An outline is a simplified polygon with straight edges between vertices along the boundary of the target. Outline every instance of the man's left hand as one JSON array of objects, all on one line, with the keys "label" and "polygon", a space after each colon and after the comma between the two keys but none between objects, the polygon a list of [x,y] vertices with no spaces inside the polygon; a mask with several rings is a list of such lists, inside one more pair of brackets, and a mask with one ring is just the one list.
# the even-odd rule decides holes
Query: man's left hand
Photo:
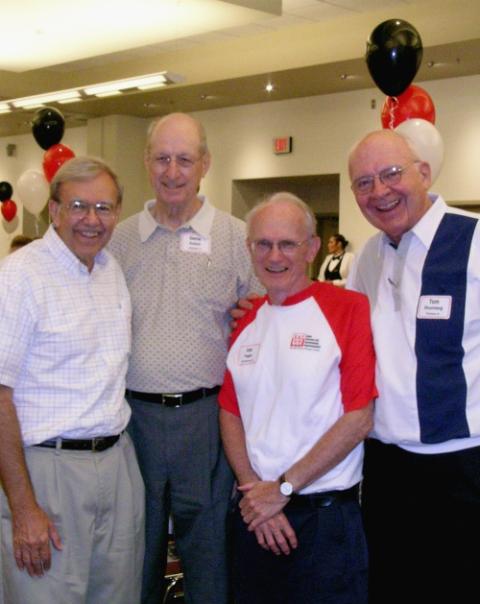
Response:
[{"label": "man's left hand", "polygon": [[248,525],[248,529],[252,531],[262,523],[279,513],[288,502],[289,498],[280,493],[278,481],[258,481],[244,484],[238,488],[244,494],[239,505],[241,514],[244,521]]}]

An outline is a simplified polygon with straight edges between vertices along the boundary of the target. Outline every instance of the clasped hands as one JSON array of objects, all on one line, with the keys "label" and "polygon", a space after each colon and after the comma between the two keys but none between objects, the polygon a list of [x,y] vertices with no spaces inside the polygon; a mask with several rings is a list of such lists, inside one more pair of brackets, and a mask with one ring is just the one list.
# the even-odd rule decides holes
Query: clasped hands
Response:
[{"label": "clasped hands", "polygon": [[280,493],[278,481],[257,481],[248,483],[238,487],[243,496],[239,504],[240,512],[244,521],[248,526],[248,530],[255,532],[258,544],[265,550],[269,550],[278,555],[283,554],[287,555],[298,546],[296,535],[289,522],[282,510],[290,499]]}]

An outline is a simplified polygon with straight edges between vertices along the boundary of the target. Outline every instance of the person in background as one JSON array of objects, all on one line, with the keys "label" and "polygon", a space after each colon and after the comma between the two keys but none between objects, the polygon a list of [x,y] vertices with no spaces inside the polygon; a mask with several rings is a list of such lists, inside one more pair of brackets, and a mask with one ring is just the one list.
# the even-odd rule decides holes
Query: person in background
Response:
[{"label": "person in background", "polygon": [[9,249],[9,253],[11,253],[20,249],[34,240],[30,237],[21,234],[14,237],[13,237],[10,243]]},{"label": "person in background", "polygon": [[345,250],[349,243],[342,234],[333,234],[327,242],[328,254],[321,265],[318,277],[318,281],[330,281],[335,285],[341,287],[345,287],[346,281],[355,255]]},{"label": "person in background", "polygon": [[163,600],[169,517],[173,518],[176,548],[180,557],[184,578],[185,601],[189,604],[226,604],[228,590],[226,536],[226,518],[234,479],[223,452],[219,434],[217,396],[224,372],[229,332],[229,310],[240,297],[256,288],[248,253],[244,245],[245,229],[242,221],[214,208],[204,196],[198,193],[201,181],[209,169],[210,159],[204,128],[197,120],[185,114],[175,113],[153,122],[148,130],[145,163],[155,195],[139,214],[129,218],[117,227],[110,248],[124,269],[133,304],[133,348],[127,379],[127,397],[132,407],[132,420],[129,429],[135,443],[146,488],[146,546],[142,598],[143,604],[157,604]]},{"label": "person in background", "polygon": [[311,280],[307,276],[308,264],[312,262],[320,246],[315,227],[315,217],[307,205],[292,194],[281,192],[255,207],[247,216],[248,244],[255,272],[267,291],[267,296],[251,301],[253,308],[242,318],[232,338],[224,384],[219,396],[221,429],[225,450],[236,476],[241,497],[235,513],[234,530],[234,580],[236,604],[281,604],[334,602],[338,604],[365,604],[367,599],[367,553],[360,512],[358,490],[362,470],[363,442],[372,425],[372,400],[376,395],[374,376],[375,366],[368,302],[365,296]]},{"label": "person in background", "polygon": [[13,604],[67,602],[71,604],[135,604],[139,602],[144,544],[144,489],[131,438],[124,432],[131,413],[125,398],[125,380],[130,344],[131,303],[121,269],[110,253],[104,251],[120,213],[122,192],[116,176],[103,161],[80,156],[65,163],[51,181],[49,207],[52,223],[44,237],[3,259],[0,272],[0,421],[3,430],[0,440],[0,506],[2,513],[2,577],[6,603]]},{"label": "person in background", "polygon": [[476,545],[480,540],[480,233],[479,215],[448,207],[439,195],[429,193],[431,178],[430,166],[415,152],[414,145],[394,131],[385,130],[369,134],[356,144],[349,157],[349,170],[354,194],[364,217],[381,232],[368,241],[358,256],[347,285],[369,296],[377,360],[377,385],[380,393],[375,405],[374,428],[366,446],[362,501],[370,559],[370,603],[375,604],[417,604],[429,602],[469,602],[476,599],[480,558]]}]

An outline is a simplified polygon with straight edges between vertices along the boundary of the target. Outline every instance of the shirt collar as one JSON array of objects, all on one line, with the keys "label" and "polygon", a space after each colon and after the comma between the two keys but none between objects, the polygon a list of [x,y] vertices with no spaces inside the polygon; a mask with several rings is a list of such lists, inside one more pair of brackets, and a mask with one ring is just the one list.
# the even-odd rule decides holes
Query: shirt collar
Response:
[{"label": "shirt collar", "polygon": [[[413,227],[410,231],[428,250],[439,225],[448,207],[443,198],[439,195],[432,193],[428,195],[432,205],[422,217]],[[392,243],[388,236],[383,232],[379,240],[379,253],[387,245]]]},{"label": "shirt collar", "polygon": [[[57,261],[69,271],[84,274],[89,274],[87,266],[74,254],[57,233],[52,223],[43,237],[43,239],[52,255]],[[95,257],[94,262],[93,272],[97,265],[105,265],[107,262],[107,253],[102,249]]]},{"label": "shirt collar", "polygon": [[427,211],[412,229],[413,234],[422,242],[426,249],[429,249],[439,225],[443,217],[447,210],[447,205],[441,196],[434,194],[429,194],[429,197],[432,204],[428,211]]},{"label": "shirt collar", "polygon": [[[202,204],[200,208],[192,218],[180,227],[180,229],[192,229],[204,238],[208,238],[212,227],[215,211],[213,207],[205,196],[199,195],[198,197]],[[167,230],[163,225],[156,221],[151,212],[151,210],[157,201],[153,199],[146,202],[143,210],[140,214],[138,223],[140,238],[142,242],[147,241],[152,234],[157,228]]]}]

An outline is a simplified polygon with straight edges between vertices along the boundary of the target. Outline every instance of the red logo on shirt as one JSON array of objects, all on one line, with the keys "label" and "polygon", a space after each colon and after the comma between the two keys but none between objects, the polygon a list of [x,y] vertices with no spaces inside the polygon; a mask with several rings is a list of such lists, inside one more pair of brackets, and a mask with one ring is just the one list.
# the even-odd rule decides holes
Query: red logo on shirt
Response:
[{"label": "red logo on shirt", "polygon": [[306,338],[305,334],[294,334],[292,337],[290,345],[291,348],[303,348],[305,344],[305,340]]},{"label": "red logo on shirt", "polygon": [[297,333],[292,336],[290,344],[290,348],[293,349],[316,350],[320,350],[319,339],[307,334]]}]

